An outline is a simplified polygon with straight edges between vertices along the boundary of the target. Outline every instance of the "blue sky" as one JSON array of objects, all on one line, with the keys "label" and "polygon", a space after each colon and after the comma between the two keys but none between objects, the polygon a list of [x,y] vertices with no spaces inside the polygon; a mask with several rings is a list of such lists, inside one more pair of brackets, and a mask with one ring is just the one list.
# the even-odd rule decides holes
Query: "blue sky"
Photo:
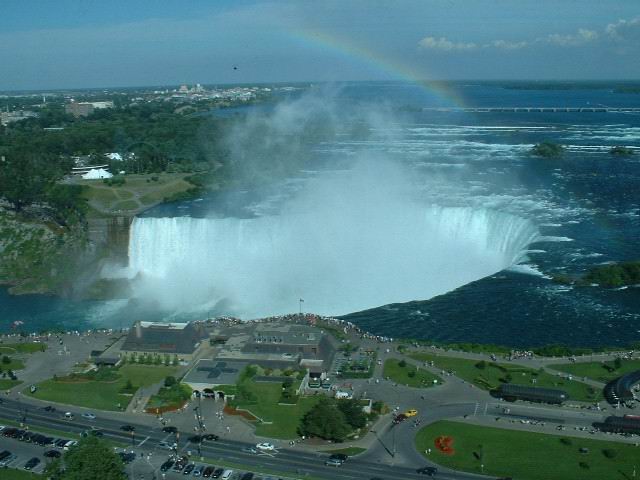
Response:
[{"label": "blue sky", "polygon": [[403,79],[408,77],[432,79],[640,79],[640,2],[636,0],[364,0],[286,1],[120,0],[98,1],[3,0],[0,18],[0,90],[208,83],[367,80]]}]

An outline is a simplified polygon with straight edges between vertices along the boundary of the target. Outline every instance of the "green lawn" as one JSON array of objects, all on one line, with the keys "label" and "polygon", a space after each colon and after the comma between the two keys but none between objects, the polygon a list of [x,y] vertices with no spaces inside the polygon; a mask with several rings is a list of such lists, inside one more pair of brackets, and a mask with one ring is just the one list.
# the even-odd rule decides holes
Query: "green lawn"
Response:
[{"label": "green lawn", "polygon": [[4,480],[30,480],[37,479],[41,480],[43,477],[37,474],[23,470],[20,470],[12,468],[3,469],[0,477]]},{"label": "green lawn", "polygon": [[327,451],[327,453],[334,454],[343,454],[349,456],[353,456],[357,455],[366,451],[366,449],[361,447],[349,447],[345,448]]},{"label": "green lawn", "polygon": [[13,343],[9,344],[0,344],[0,353],[3,354],[26,353],[31,353],[45,351],[47,347],[46,344],[40,343]]},{"label": "green lawn", "polygon": [[413,387],[431,387],[435,385],[434,380],[439,384],[444,383],[441,377],[435,375],[424,369],[415,367],[414,365],[407,363],[403,368],[397,359],[388,359],[384,362],[383,375],[396,383]]},{"label": "green lawn", "polygon": [[174,407],[172,406],[180,407],[192,396],[192,390],[187,384],[176,384],[171,387],[162,387],[157,394],[152,396],[146,406],[147,409],[152,408]]},{"label": "green lawn", "polygon": [[0,391],[2,391],[10,389],[17,385],[23,383],[19,380],[14,380],[6,379],[2,378],[1,380],[0,378]]},{"label": "green lawn", "polygon": [[5,363],[0,361],[0,369],[5,372],[9,370],[19,370],[24,369],[24,363],[22,360],[9,357],[12,359],[9,363]]},{"label": "green lawn", "polygon": [[282,387],[280,383],[255,382],[251,380],[246,380],[241,383],[255,396],[255,401],[246,402],[240,401],[233,403],[237,408],[246,409],[264,421],[273,423],[256,423],[256,435],[273,438],[289,439],[298,437],[297,430],[301,418],[318,402],[319,396],[309,397],[300,397],[295,405],[278,405]]},{"label": "green lawn", "polygon": [[[631,480],[634,466],[640,464],[640,448],[630,444],[587,439],[582,439],[470,425],[458,422],[440,421],[421,429],[416,436],[416,448],[432,461],[450,468],[481,474],[480,464],[484,464],[483,473],[494,476],[508,476],[518,480]],[[440,436],[450,436],[453,440],[452,447],[455,453],[448,455],[440,452],[435,446],[435,439]],[[614,458],[607,458],[602,451],[611,450]],[[589,453],[579,453],[580,448],[587,448]],[[568,439],[569,445],[561,442],[562,437]],[[424,453],[427,448],[431,448],[431,454]]]},{"label": "green lawn", "polygon": [[116,411],[127,406],[132,397],[119,393],[129,379],[135,387],[146,387],[162,381],[166,376],[174,375],[177,370],[177,367],[125,364],[116,371],[121,375],[117,380],[108,382],[92,381],[69,382],[49,380],[40,383],[35,394],[29,394],[43,400],[95,409]]},{"label": "green lawn", "polygon": [[[633,371],[640,370],[640,359],[623,360],[619,369],[615,369],[613,361],[604,362],[590,362],[580,363],[558,364],[548,366],[553,369],[571,374],[577,377],[585,377],[605,383]],[[607,366],[613,371],[608,371]]]},{"label": "green lawn", "polygon": [[524,385],[532,385],[541,387],[562,389],[567,392],[571,400],[593,402],[602,399],[602,392],[584,383],[574,380],[569,380],[544,372],[512,364],[503,363],[485,362],[481,365],[479,361],[436,355],[429,353],[410,353],[410,357],[420,361],[433,361],[437,367],[447,371],[455,372],[456,376],[472,383],[482,389],[491,390],[496,388],[503,382]]}]

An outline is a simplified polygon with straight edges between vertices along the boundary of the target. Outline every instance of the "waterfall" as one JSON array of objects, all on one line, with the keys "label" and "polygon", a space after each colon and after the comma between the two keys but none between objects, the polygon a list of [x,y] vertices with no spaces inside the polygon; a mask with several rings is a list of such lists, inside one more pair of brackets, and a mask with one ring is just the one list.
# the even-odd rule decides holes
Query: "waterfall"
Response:
[{"label": "waterfall", "polygon": [[192,308],[225,300],[232,312],[247,317],[291,312],[297,309],[298,299],[304,298],[306,310],[324,314],[342,314],[390,303],[427,299],[502,270],[523,261],[528,245],[539,238],[538,230],[530,221],[517,216],[492,210],[467,207],[424,207],[406,203],[402,208],[368,209],[365,215],[358,207],[309,213],[291,212],[280,215],[247,219],[230,218],[216,219],[182,217],[160,218],[136,218],[133,223],[129,243],[129,274],[136,279],[135,290],[138,295],[151,298],[168,308]]}]

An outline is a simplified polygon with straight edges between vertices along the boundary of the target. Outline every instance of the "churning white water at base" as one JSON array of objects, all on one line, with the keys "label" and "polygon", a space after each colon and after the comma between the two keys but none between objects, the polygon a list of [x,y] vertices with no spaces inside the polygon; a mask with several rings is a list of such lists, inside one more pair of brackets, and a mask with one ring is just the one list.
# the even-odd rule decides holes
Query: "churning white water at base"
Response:
[{"label": "churning white water at base", "polygon": [[153,299],[166,308],[189,309],[226,300],[229,311],[247,318],[296,311],[299,299],[304,299],[305,310],[330,315],[342,314],[391,303],[430,298],[509,267],[521,261],[530,243],[538,238],[538,231],[529,221],[512,215],[489,210],[458,207],[423,207],[406,203],[401,208],[367,209],[367,216],[363,217],[362,205],[344,205],[341,210],[294,213],[248,219],[209,219],[185,217],[163,218],[136,218],[132,226],[129,249],[130,276],[137,276],[135,291],[139,296]]}]

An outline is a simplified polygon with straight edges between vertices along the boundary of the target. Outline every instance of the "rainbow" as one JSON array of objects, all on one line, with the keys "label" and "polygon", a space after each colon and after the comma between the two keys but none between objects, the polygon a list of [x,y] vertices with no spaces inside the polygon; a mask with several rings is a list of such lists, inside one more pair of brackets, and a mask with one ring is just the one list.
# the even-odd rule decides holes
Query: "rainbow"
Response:
[{"label": "rainbow", "polygon": [[430,95],[441,101],[446,105],[461,107],[465,106],[464,99],[446,82],[425,78],[424,74],[407,65],[390,59],[372,50],[357,44],[350,40],[318,30],[304,29],[290,29],[286,31],[288,39],[312,48],[320,48],[324,52],[330,51],[342,56],[365,64],[384,74],[394,80],[402,80],[417,85]]}]

